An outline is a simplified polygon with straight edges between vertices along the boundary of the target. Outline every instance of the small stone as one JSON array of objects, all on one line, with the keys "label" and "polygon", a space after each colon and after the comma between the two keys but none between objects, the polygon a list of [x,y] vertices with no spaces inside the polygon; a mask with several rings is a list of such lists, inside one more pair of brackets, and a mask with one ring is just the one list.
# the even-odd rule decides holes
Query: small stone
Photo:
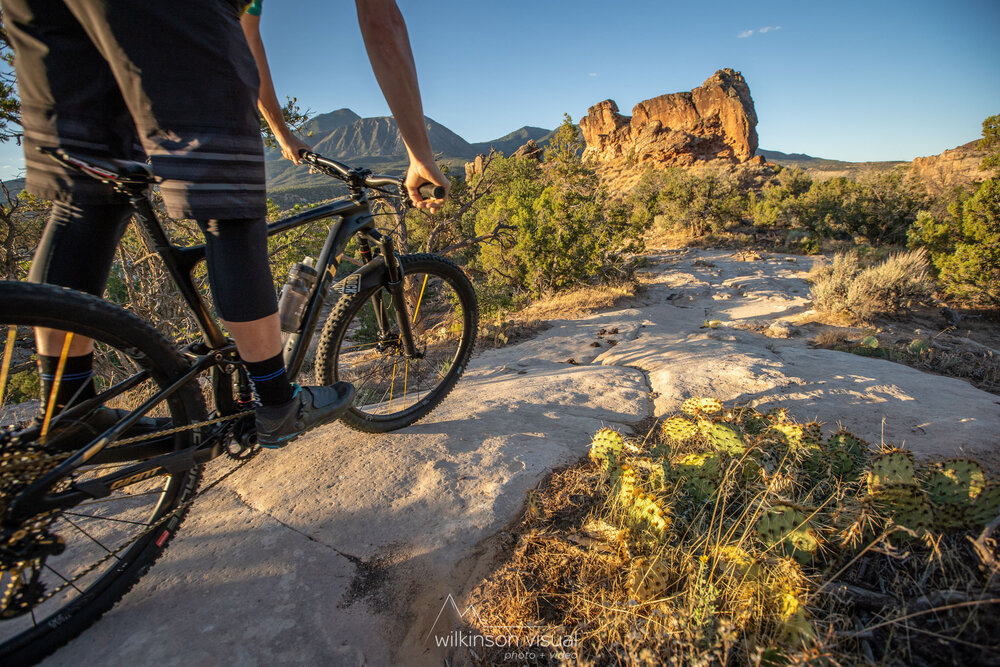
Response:
[{"label": "small stone", "polygon": [[790,326],[782,322],[774,322],[764,332],[765,336],[772,338],[789,338],[792,334],[792,330]]}]

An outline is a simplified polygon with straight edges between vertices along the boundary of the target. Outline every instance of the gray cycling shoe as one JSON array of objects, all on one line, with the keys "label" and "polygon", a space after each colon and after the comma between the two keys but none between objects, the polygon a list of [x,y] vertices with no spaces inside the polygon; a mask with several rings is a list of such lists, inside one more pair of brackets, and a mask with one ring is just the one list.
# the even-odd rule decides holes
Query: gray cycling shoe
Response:
[{"label": "gray cycling shoe", "polygon": [[260,406],[256,408],[257,443],[266,448],[280,448],[288,444],[303,433],[312,428],[338,419],[352,404],[355,393],[354,385],[344,382],[338,382],[330,386],[302,387],[295,385],[295,392],[292,399],[285,404],[274,406]]}]

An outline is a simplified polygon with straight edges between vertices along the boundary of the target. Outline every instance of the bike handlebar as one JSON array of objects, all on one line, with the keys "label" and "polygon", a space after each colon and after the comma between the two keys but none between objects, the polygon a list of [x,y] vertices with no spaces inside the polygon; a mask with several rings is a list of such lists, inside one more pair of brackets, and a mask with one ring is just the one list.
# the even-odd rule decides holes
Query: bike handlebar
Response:
[{"label": "bike handlebar", "polygon": [[[308,164],[321,168],[325,173],[351,183],[361,182],[364,186],[373,188],[389,186],[397,187],[403,192],[405,187],[402,179],[388,176],[373,175],[364,170],[353,169],[344,164],[337,161],[303,149],[299,153],[300,158]],[[440,199],[445,196],[445,187],[430,182],[420,185],[418,191],[424,198]]]}]

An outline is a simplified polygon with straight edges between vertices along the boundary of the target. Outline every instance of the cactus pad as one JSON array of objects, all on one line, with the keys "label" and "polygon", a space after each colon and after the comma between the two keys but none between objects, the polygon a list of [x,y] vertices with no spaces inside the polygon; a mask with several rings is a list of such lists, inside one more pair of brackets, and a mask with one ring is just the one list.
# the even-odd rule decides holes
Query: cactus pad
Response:
[{"label": "cactus pad", "polygon": [[916,484],[895,483],[897,484],[883,484],[877,487],[872,495],[875,506],[880,512],[898,524],[915,531],[927,530],[933,523],[934,514],[930,504],[921,489]]},{"label": "cactus pad", "polygon": [[925,486],[932,502],[936,505],[951,505],[970,506],[983,489],[985,484],[985,478],[983,468],[977,463],[969,459],[952,459],[938,464],[931,469]]},{"label": "cactus pad", "polygon": [[770,430],[771,434],[777,436],[780,441],[786,444],[789,448],[794,449],[801,447],[805,444],[805,430],[802,425],[781,420],[772,424]]},{"label": "cactus pad", "polygon": [[725,422],[716,422],[708,428],[708,439],[713,449],[718,452],[726,453],[733,456],[740,456],[746,452],[746,445],[738,427],[733,424]]},{"label": "cactus pad", "polygon": [[530,517],[535,518],[542,518],[544,515],[544,508],[539,493],[533,489],[529,489],[526,494],[526,499],[527,511]]},{"label": "cactus pad", "polygon": [[630,505],[637,490],[637,485],[638,479],[634,468],[628,465],[622,465],[619,478],[620,488],[620,497],[626,506]]},{"label": "cactus pad", "polygon": [[906,485],[913,485],[915,480],[914,475],[913,457],[910,452],[896,449],[887,452],[873,460],[868,476],[868,489],[870,494],[881,486],[901,484]]},{"label": "cactus pad", "polygon": [[802,511],[790,505],[775,505],[761,516],[757,525],[757,533],[762,542],[770,548],[780,544],[783,552],[801,563],[809,563],[819,549],[819,543],[814,530]]},{"label": "cactus pad", "polygon": [[926,340],[917,338],[913,340],[908,347],[909,353],[917,356],[925,354],[929,351],[929,345]]},{"label": "cactus pad", "polygon": [[633,567],[628,578],[628,586],[631,597],[641,601],[647,601],[653,599],[668,588],[670,580],[670,571],[661,560],[650,561],[646,559],[638,559]]},{"label": "cactus pad", "polygon": [[635,493],[630,510],[630,514],[637,520],[644,522],[650,526],[655,533],[664,533],[669,525],[669,519],[666,511],[661,503],[653,495],[644,493],[640,491]]},{"label": "cactus pad", "polygon": [[625,444],[623,436],[619,433],[611,429],[601,429],[595,435],[592,441],[589,454],[589,458],[595,462],[601,464],[606,464],[610,461],[619,459]]},{"label": "cactus pad", "polygon": [[854,458],[860,458],[868,448],[868,443],[849,432],[845,430],[840,430],[828,439],[827,447],[831,449],[837,449],[842,450]]},{"label": "cactus pad", "polygon": [[685,485],[691,495],[700,501],[710,498],[716,492],[718,487],[717,482],[720,470],[719,465],[720,461],[718,453],[692,453],[684,456],[674,464],[674,469],[685,481]]},{"label": "cactus pad", "polygon": [[697,426],[689,420],[682,417],[675,416],[668,419],[663,422],[661,429],[663,436],[669,440],[679,443],[683,443],[694,437],[698,432]]},{"label": "cactus pad", "polygon": [[793,592],[787,591],[780,595],[778,602],[778,617],[781,633],[785,642],[795,645],[811,640],[815,637],[815,631],[807,617],[804,606]]},{"label": "cactus pad", "polygon": [[994,482],[989,482],[978,495],[972,506],[969,516],[969,521],[976,530],[995,520],[1000,514],[1000,483]]},{"label": "cactus pad", "polygon": [[690,398],[684,401],[681,408],[682,412],[690,416],[710,415],[718,413],[722,411],[723,407],[722,403],[717,399],[711,398]]}]

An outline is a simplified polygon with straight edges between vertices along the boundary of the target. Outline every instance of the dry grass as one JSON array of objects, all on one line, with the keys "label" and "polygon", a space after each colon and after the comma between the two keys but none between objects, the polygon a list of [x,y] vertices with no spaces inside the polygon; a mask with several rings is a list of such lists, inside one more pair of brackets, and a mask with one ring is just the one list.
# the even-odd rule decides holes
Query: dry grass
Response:
[{"label": "dry grass", "polygon": [[501,347],[531,338],[549,327],[546,321],[561,319],[578,319],[605,310],[617,307],[635,298],[640,290],[638,282],[626,282],[587,286],[561,292],[541,298],[516,312],[481,318],[477,346],[484,348]]},{"label": "dry grass", "polygon": [[[524,518],[513,531],[517,539],[505,562],[470,595],[482,621],[481,634],[502,625],[510,632],[545,631],[577,638],[574,647],[535,651],[533,660],[516,664],[645,665],[771,665],[796,663],[917,665],[930,664],[984,664],[1000,647],[1000,573],[990,559],[997,549],[980,523],[945,527],[918,517],[911,504],[886,501],[903,484],[914,497],[939,500],[929,489],[935,468],[920,469],[908,479],[885,480],[889,465],[904,455],[876,451],[842,437],[823,439],[813,425],[798,424],[782,412],[763,415],[746,408],[718,414],[708,402],[682,423],[678,418],[652,431],[643,443],[629,444],[599,433],[588,461],[553,474],[530,499]],[[972,497],[994,498],[993,483],[979,478],[963,487]],[[504,664],[504,651],[475,653],[477,664]],[[777,532],[766,527],[794,512],[795,526]],[[717,433],[718,424],[727,425],[729,435]],[[663,522],[649,518],[661,511]]]}]

